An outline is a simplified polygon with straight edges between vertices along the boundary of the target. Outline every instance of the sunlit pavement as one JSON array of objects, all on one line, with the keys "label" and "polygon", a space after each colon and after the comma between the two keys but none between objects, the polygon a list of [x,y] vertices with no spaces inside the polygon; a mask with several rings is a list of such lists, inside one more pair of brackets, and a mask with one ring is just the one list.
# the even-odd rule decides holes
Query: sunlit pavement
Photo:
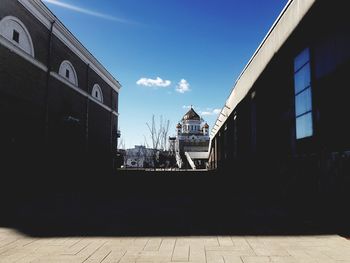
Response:
[{"label": "sunlit pavement", "polygon": [[350,262],[350,241],[337,235],[303,236],[214,236],[192,237],[65,237],[35,238],[26,236],[12,229],[0,228],[0,262],[121,262],[219,262],[223,263],[236,262]]}]

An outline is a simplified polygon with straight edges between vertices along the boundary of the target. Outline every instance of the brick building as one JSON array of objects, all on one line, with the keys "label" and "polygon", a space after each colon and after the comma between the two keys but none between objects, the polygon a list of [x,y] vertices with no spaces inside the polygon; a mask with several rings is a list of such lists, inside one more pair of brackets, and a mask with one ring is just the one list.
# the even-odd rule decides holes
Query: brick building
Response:
[{"label": "brick building", "polygon": [[30,168],[47,168],[57,172],[68,171],[111,171],[115,165],[115,158],[117,150],[118,124],[118,95],[121,85],[74,36],[40,0],[0,0],[0,117],[1,121],[0,138],[0,152],[3,163],[7,168],[18,169],[25,171]]}]

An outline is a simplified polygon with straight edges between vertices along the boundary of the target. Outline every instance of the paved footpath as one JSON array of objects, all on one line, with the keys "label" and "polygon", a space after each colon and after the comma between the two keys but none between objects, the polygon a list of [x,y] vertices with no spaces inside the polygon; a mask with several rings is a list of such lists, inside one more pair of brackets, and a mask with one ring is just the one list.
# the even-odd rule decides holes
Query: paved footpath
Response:
[{"label": "paved footpath", "polygon": [[278,262],[350,262],[350,241],[337,235],[319,236],[214,236],[192,237],[60,237],[44,238],[28,237],[12,229],[0,228],[0,262],[105,262],[117,262],[121,263],[134,262],[140,263],[145,262],[194,262],[198,263],[202,262],[211,263],[218,262],[223,263]]}]

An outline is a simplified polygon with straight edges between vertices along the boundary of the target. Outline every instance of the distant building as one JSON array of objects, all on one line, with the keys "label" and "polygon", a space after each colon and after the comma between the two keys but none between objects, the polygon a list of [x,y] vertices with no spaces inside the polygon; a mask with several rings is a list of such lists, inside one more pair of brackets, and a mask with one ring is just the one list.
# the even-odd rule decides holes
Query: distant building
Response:
[{"label": "distant building", "polygon": [[191,154],[187,154],[185,153],[198,152],[207,153],[209,145],[209,126],[195,111],[191,106],[191,109],[185,114],[180,122],[176,126],[176,134],[175,141],[173,137],[169,138],[170,140],[170,145],[174,144],[175,146],[176,157],[179,168],[191,168],[195,169],[197,166],[204,167],[206,166],[203,163],[203,157],[199,160],[189,160]]},{"label": "distant building", "polygon": [[116,168],[123,168],[121,167],[125,165],[124,164],[126,156],[126,150],[124,149],[118,149],[116,161]]},{"label": "distant building", "polygon": [[156,150],[152,149],[146,147],[141,145],[139,146],[135,145],[135,147],[130,149],[126,149],[126,152],[124,162],[124,167],[127,168],[143,168],[154,167],[154,165]]},{"label": "distant building", "polygon": [[0,0],[0,117],[1,121],[0,138],[0,155],[6,157],[3,161],[12,167],[21,167],[26,168],[33,166],[42,168],[45,164],[52,172],[64,167],[70,170],[83,171],[91,171],[91,166],[98,171],[111,170],[115,165],[117,149],[118,127],[118,96],[121,85],[74,36],[40,0]]}]

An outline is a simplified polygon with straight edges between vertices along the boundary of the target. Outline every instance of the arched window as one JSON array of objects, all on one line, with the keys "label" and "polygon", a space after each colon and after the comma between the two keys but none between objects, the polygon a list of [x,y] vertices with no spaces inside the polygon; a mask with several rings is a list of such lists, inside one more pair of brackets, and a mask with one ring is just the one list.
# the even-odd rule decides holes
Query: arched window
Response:
[{"label": "arched window", "polygon": [[30,35],[27,29],[23,23],[17,18],[12,16],[5,16],[0,22],[0,35],[2,36],[8,40],[28,54],[34,57],[34,49],[32,40]]},{"label": "arched window", "polygon": [[97,84],[96,83],[93,87],[92,92],[92,97],[99,101],[103,103],[103,96],[102,91],[99,85]]},{"label": "arched window", "polygon": [[76,86],[78,86],[78,84],[77,75],[75,70],[73,66],[69,61],[66,60],[62,62],[59,69],[59,75],[60,75],[65,78],[70,82]]}]

